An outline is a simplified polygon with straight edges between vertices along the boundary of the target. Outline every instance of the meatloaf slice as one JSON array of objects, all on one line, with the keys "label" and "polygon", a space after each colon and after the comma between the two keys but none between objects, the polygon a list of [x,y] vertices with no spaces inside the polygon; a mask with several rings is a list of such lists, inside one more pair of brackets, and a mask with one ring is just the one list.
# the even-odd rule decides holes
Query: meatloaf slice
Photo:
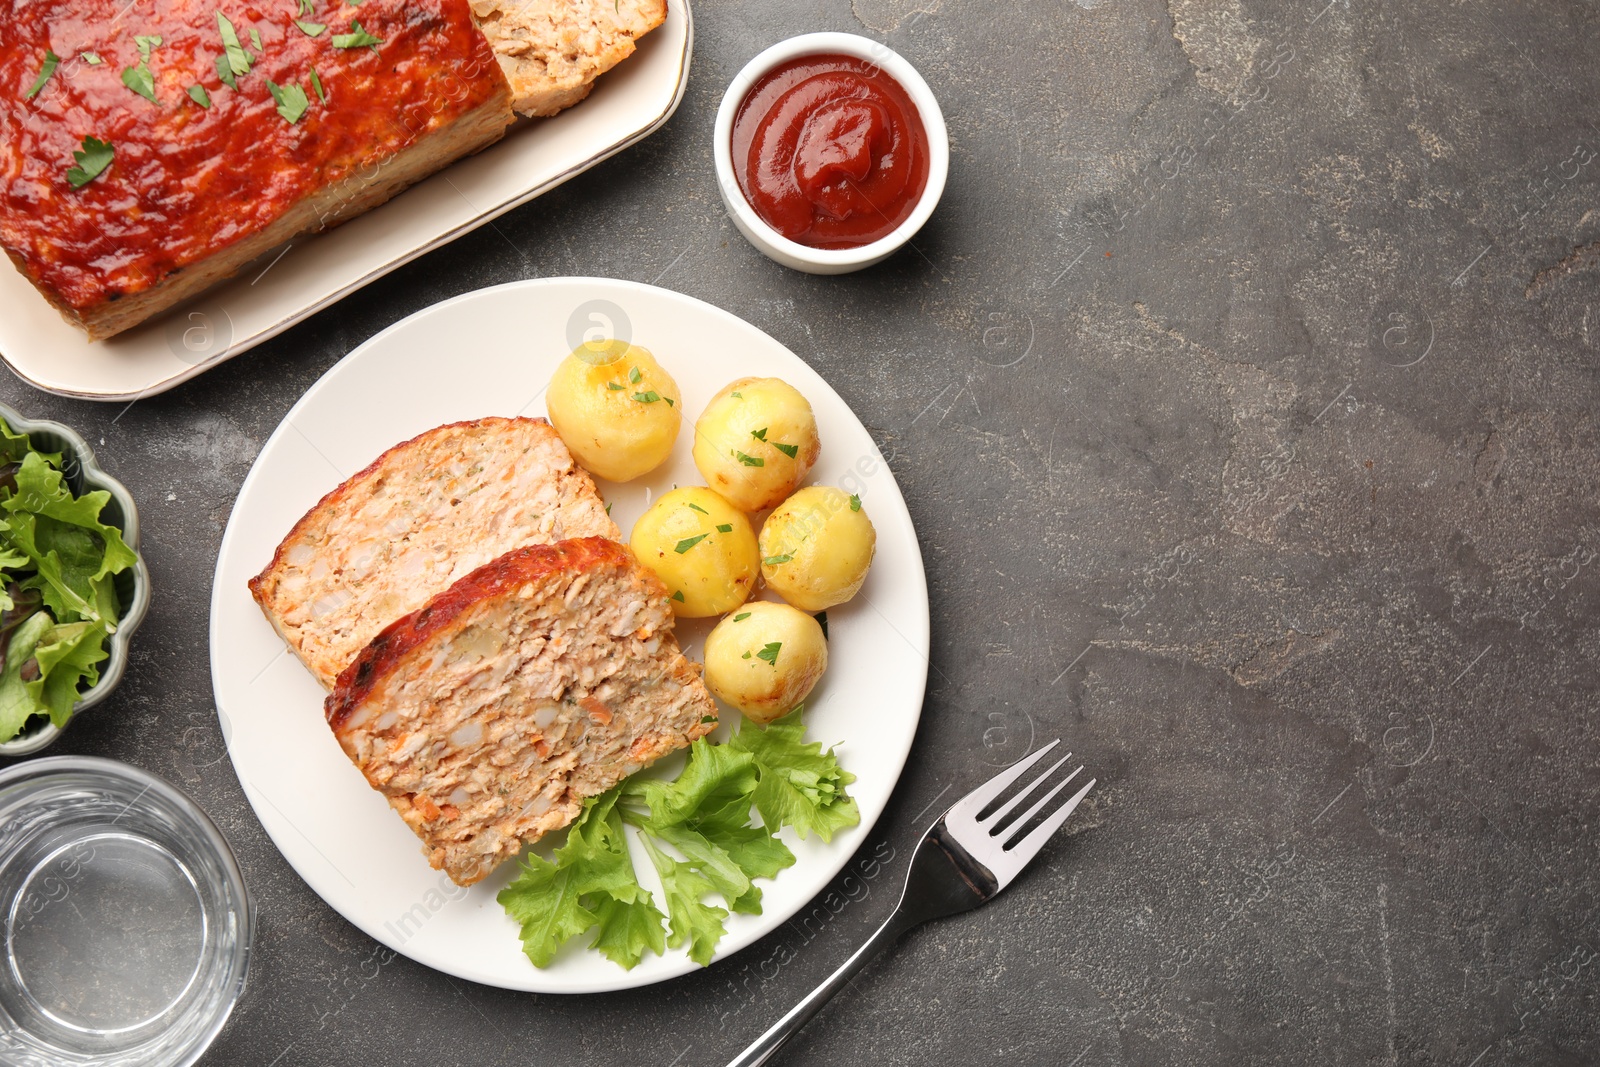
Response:
[{"label": "meatloaf slice", "polygon": [[662,24],[667,14],[666,0],[471,0],[472,10],[511,85],[513,108],[525,116],[550,116],[583,100],[591,90],[595,79],[635,52],[637,39]]},{"label": "meatloaf slice", "polygon": [[513,548],[585,536],[620,537],[589,475],[577,465],[555,431],[542,419],[490,417],[442,426],[396,446],[322,498],[289,532],[264,570],[248,584],[253,595],[277,631],[326,688],[384,626],[415,609],[465,575]]},{"label": "meatloaf slice", "polygon": [[671,631],[674,618],[664,584],[621,543],[593,537],[513,550],[465,577],[420,609],[388,627],[343,671],[326,702],[326,718],[345,752],[423,841],[430,863],[460,885],[471,885],[545,833],[566,825],[579,813],[584,798],[600,794],[627,775],[712,730],[716,709],[694,666],[682,655]]}]

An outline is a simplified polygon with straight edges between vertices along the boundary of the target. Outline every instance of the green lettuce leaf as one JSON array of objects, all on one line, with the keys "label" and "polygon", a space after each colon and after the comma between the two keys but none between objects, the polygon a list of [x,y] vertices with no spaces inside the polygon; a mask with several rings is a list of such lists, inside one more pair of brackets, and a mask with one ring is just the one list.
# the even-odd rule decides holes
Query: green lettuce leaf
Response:
[{"label": "green lettuce leaf", "polygon": [[[844,790],[855,778],[842,770],[833,754],[805,741],[798,711],[765,729],[747,725],[726,745],[699,739],[690,746],[685,766],[675,780],[633,778],[588,801],[549,860],[530,855],[518,877],[499,896],[500,902],[520,925],[524,949],[536,966],[547,966],[565,941],[594,928],[591,946],[625,968],[636,966],[645,953],[688,946],[691,959],[707,965],[725,932],[729,912],[760,914],[763,895],[755,880],[773,877],[796,861],[794,854],[775,834],[785,825],[829,839],[834,831],[860,821],[854,802]],[[638,882],[624,834],[624,825],[633,826],[661,881],[667,908],[665,916]],[[761,813],[761,824],[754,823],[752,808]],[[726,908],[707,898],[720,897]]]},{"label": "green lettuce leaf", "polygon": [[521,925],[521,938],[525,952],[537,968],[547,966],[565,941],[586,931],[598,921],[598,917],[578,903],[582,893],[577,888],[583,873],[569,866],[563,867],[535,855],[528,855],[519,876],[497,895],[497,900],[511,917]]},{"label": "green lettuce leaf", "polygon": [[89,620],[114,626],[118,607],[110,576],[134,565],[136,557],[115,528],[100,522],[99,516],[110,496],[106,491],[89,492],[75,499],[62,476],[40,453],[31,452],[24,457],[16,474],[16,492],[0,503],[11,552],[23,554],[38,572],[22,584],[42,591],[46,605],[62,623]]},{"label": "green lettuce leaf", "polygon": [[843,770],[831,750],[823,752],[820,742],[804,743],[800,708],[763,728],[745,722],[727,746],[748,753],[755,759],[759,780],[752,799],[765,824],[775,830],[791,825],[802,838],[815,831],[824,841],[830,841],[834,832],[859,823],[858,805],[844,790],[856,777]]},{"label": "green lettuce leaf", "polygon": [[648,894],[641,890],[638,899],[626,902],[609,895],[603,897],[595,909],[599,931],[590,946],[628,971],[637,965],[646,950],[662,955],[666,949],[664,917]]},{"label": "green lettuce leaf", "polygon": [[650,825],[651,834],[670,845],[684,858],[684,866],[693,868],[707,881],[710,887],[731,903],[748,893],[751,887],[751,879],[729,855],[726,851],[710,842],[702,835],[681,825],[658,827]]},{"label": "green lettuce leaf", "polygon": [[[28,435],[13,432],[4,420],[0,420],[0,455],[10,462],[19,463],[31,452],[35,452]],[[61,453],[47,453],[39,451],[44,460],[51,465],[59,468],[62,463]]]},{"label": "green lettuce leaf", "polygon": [[769,828],[746,825],[741,827],[713,827],[702,824],[696,827],[709,843],[720,849],[751,879],[776,877],[779,871],[792,865],[796,861],[793,853]]},{"label": "green lettuce leaf", "polygon": [[688,944],[690,958],[703,966],[709,965],[717,944],[726,931],[722,921],[730,914],[725,909],[704,903],[703,898],[715,889],[711,880],[698,873],[690,865],[673,860],[656,846],[648,835],[642,835],[641,839],[661,879],[668,906],[669,934],[667,940],[669,946],[675,948]]},{"label": "green lettuce leaf", "polygon": [[578,819],[570,826],[565,844],[553,853],[553,862],[530,854],[520,874],[496,898],[522,927],[524,950],[537,967],[547,966],[565,941],[598,926],[592,946],[629,970],[648,949],[660,953],[665,949],[664,917],[640,885],[627,852],[620,816],[614,809],[620,792],[615,788],[602,796],[587,800]]},{"label": "green lettuce leaf", "polygon": [[0,738],[9,739],[19,733],[30,717],[43,710],[21,675],[22,668],[33,656],[40,639],[54,625],[47,613],[40,611],[30,616],[17,627],[11,638],[7,651],[4,669],[0,673]]},{"label": "green lettuce leaf", "polygon": [[681,824],[706,808],[718,808],[745,800],[742,822],[748,822],[748,798],[756,786],[755,761],[748,753],[737,751],[725,745],[715,745],[701,738],[692,743],[686,765],[676,780],[667,782],[656,779],[633,779],[624,784],[624,791],[628,796],[642,798],[649,808],[652,826]]},{"label": "green lettuce leaf", "polygon": [[86,622],[52,626],[41,636],[33,653],[40,675],[35,681],[25,683],[29,693],[39,706],[47,711],[56,727],[65,726],[80,693],[98,682],[99,673],[96,665],[108,657],[103,644],[108,631],[105,622]]}]

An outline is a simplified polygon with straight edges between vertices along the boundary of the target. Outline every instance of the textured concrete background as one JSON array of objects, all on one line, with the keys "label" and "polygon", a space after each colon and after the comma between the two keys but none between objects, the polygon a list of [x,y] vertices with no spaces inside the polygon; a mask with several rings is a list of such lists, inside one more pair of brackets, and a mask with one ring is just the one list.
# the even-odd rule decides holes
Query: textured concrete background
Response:
[{"label": "textured concrete background", "polygon": [[[785,1054],[794,1065],[1004,1061],[1019,1064],[1590,1064],[1600,1061],[1600,930],[1597,926],[1597,485],[1595,347],[1600,341],[1600,131],[1590,120],[1600,82],[1600,14],[1592,3],[1403,5],[1351,0],[1284,5],[1241,0],[831,0],[807,4],[699,2],[693,78],[677,117],[644,144],[177,391],[120,408],[73,403],[0,382],[7,401],[82,428],[139,499],[158,597],[120,694],[73,730],[61,750],[116,755],[168,776],[197,795],[237,847],[261,908],[251,989],[206,1064],[722,1064],[850,951],[890,909],[921,810],[1048,736],[1065,735],[1104,783],[1066,838],[1011,892],[980,912],[920,931],[861,977]],[[457,982],[382,951],[315,898],[264,837],[227,764],[210,696],[206,642],[209,575],[233,498],[259,447],[295,399],[340,356],[385,326],[442,298],[508,279],[574,273],[656,281],[739,313],[814,364],[874,430],[903,487],[923,540],[935,615],[929,702],[908,771],[830,921],[782,932],[703,973],[630,994],[574,998],[516,995]],[[922,69],[946,108],[954,150],[949,191],[915,248],[856,277],[803,277],[760,258],[726,221],[712,178],[714,104],[740,64],[782,36],[827,27],[884,38]]]}]

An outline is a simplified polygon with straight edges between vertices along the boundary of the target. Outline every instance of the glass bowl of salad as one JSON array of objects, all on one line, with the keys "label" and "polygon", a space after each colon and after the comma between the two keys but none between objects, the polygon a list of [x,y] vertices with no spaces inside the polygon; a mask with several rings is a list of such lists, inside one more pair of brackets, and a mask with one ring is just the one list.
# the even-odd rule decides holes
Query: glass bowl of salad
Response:
[{"label": "glass bowl of salad", "polygon": [[107,698],[126,670],[132,635],[146,614],[150,600],[149,573],[139,553],[138,516],[127,488],[100,469],[86,440],[64,424],[27,418],[0,402],[0,758],[30,755],[52,744],[75,717]]}]

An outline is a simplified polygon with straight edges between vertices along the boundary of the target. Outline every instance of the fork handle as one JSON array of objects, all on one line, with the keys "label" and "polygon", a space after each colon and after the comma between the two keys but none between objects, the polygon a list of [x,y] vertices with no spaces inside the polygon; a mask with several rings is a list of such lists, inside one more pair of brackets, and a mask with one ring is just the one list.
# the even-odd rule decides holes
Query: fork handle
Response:
[{"label": "fork handle", "polygon": [[825,980],[728,1065],[728,1067],[755,1067],[768,1061],[837,992],[848,985],[857,972],[921,921],[902,907],[897,909],[869,939]]}]

